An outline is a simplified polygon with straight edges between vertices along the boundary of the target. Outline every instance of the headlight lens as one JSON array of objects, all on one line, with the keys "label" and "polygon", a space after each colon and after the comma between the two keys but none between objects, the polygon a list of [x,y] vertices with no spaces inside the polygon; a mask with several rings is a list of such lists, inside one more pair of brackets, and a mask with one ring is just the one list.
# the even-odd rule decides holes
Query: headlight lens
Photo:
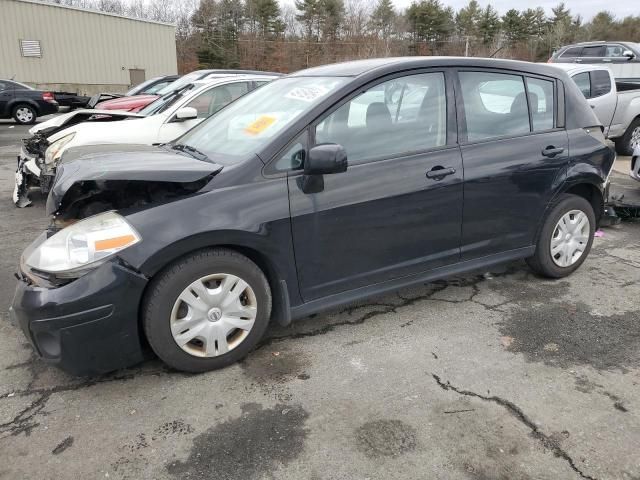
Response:
[{"label": "headlight lens", "polygon": [[75,278],[98,266],[117,253],[141,241],[141,237],[129,223],[121,216],[114,212],[106,212],[88,218],[73,224],[63,229],[46,240],[30,253],[25,263],[29,268],[58,276],[62,278]]},{"label": "headlight lens", "polygon": [[62,154],[62,150],[74,137],[76,133],[71,133],[53,142],[47,149],[45,153],[45,164],[51,164],[55,162],[60,158]]}]

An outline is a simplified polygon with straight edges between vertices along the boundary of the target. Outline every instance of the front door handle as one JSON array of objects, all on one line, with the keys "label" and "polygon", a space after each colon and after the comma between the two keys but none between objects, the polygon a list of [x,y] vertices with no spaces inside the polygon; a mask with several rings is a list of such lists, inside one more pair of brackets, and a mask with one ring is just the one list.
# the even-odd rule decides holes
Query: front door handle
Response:
[{"label": "front door handle", "polygon": [[547,146],[546,148],[541,151],[542,155],[551,158],[564,152],[564,148],[557,148],[553,146]]},{"label": "front door handle", "polygon": [[448,167],[436,166],[431,169],[430,171],[426,172],[426,177],[430,179],[440,180],[449,175],[456,174],[456,169]]}]

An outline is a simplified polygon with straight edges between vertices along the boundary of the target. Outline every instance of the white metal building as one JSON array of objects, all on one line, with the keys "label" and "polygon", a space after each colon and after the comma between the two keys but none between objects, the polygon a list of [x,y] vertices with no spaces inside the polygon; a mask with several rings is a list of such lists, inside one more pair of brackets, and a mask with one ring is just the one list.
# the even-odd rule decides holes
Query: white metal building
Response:
[{"label": "white metal building", "polygon": [[0,0],[0,78],[12,79],[44,89],[91,94],[103,91],[124,92],[129,86],[158,75],[177,74],[175,34],[175,25],[136,19],[101,12],[30,0]]}]

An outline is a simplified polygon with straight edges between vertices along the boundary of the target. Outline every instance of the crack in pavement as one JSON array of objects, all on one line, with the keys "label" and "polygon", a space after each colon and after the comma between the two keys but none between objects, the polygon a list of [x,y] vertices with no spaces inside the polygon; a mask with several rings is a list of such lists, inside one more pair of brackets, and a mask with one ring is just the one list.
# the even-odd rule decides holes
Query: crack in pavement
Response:
[{"label": "crack in pavement", "polygon": [[432,374],[433,379],[435,380],[439,387],[446,391],[450,390],[464,396],[473,397],[488,402],[494,403],[504,408],[516,419],[530,429],[532,437],[539,441],[544,447],[552,451],[555,456],[564,460],[569,464],[570,468],[582,478],[589,480],[596,480],[596,478],[588,475],[579,469],[572,457],[560,446],[556,440],[542,432],[536,424],[516,405],[512,402],[497,396],[490,396],[482,395],[472,391],[461,389],[450,384],[450,382],[443,382],[438,375]]},{"label": "crack in pavement", "polygon": [[[406,298],[397,292],[398,303],[369,303],[347,307],[339,311],[338,315],[350,315],[363,308],[376,308],[359,317],[325,325],[312,330],[270,337],[259,343],[255,350],[283,340],[304,338],[327,334],[341,326],[354,326],[362,324],[371,318],[395,312],[400,308],[406,307],[422,301],[435,300],[453,303],[474,302],[490,310],[500,311],[498,308],[513,301],[510,300],[494,306],[484,304],[474,299],[480,292],[478,284],[488,279],[485,275],[481,274],[470,277],[461,277],[433,282],[426,284],[429,290],[426,294]],[[32,354],[29,360],[8,366],[6,369],[28,368],[31,378],[26,388],[0,395],[0,400],[13,397],[26,397],[36,395],[36,399],[19,412],[11,421],[0,424],[0,440],[23,433],[28,436],[39,424],[35,419],[43,410],[52,395],[91,387],[99,384],[130,380],[142,376],[160,375],[173,372],[166,367],[148,372],[140,371],[124,374],[116,372],[99,377],[88,379],[82,382],[43,388],[33,388],[38,376],[48,366]],[[451,286],[460,287],[472,287],[473,291],[469,298],[457,300],[435,299],[431,297]],[[495,277],[504,277],[519,271],[520,267],[512,266],[503,272],[491,275]]]},{"label": "crack in pavement", "polygon": [[[471,277],[454,277],[450,279],[431,282],[426,284],[430,289],[426,294],[410,297],[406,297],[397,292],[396,295],[401,303],[369,303],[347,307],[337,312],[338,315],[351,315],[358,310],[370,307],[381,307],[380,309],[370,311],[355,319],[328,324],[316,329],[288,334],[272,336],[263,340],[256,346],[255,350],[288,339],[297,339],[317,336],[327,334],[342,326],[354,326],[359,325],[370,319],[378,316],[396,312],[400,308],[406,307],[422,301],[430,300],[456,304],[470,302],[475,303],[489,310],[505,313],[499,308],[516,300],[508,300],[496,305],[484,304],[474,298],[481,293],[478,285],[489,278],[484,274],[479,274]],[[436,294],[451,286],[458,287],[473,287],[473,292],[469,298],[457,300],[431,298]],[[505,277],[520,271],[522,267],[518,265],[510,265],[502,272],[492,274],[490,278],[496,278]],[[406,322],[401,326],[408,326],[411,322]],[[531,274],[527,273],[527,277]]]},{"label": "crack in pavement", "polygon": [[91,387],[100,384],[126,381],[145,376],[158,376],[168,373],[173,373],[165,367],[155,370],[126,373],[117,372],[98,377],[90,378],[84,381],[70,384],[39,388],[32,388],[39,374],[45,364],[39,360],[33,355],[31,359],[25,362],[9,366],[9,368],[28,368],[31,373],[31,379],[25,389],[5,393],[0,396],[0,400],[16,397],[26,397],[36,395],[35,399],[19,412],[8,422],[0,424],[0,440],[23,433],[27,436],[40,425],[34,418],[39,414],[47,414],[42,411],[53,394],[68,392]]}]

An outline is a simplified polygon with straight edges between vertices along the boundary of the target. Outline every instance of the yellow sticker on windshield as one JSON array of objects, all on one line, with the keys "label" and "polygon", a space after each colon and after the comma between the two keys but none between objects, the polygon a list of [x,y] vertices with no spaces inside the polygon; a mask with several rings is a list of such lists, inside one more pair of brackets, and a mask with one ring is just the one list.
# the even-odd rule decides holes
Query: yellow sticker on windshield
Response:
[{"label": "yellow sticker on windshield", "polygon": [[263,115],[253,122],[247,126],[244,130],[244,132],[250,135],[257,135],[259,134],[276,122],[277,119],[274,117],[266,115]]}]

